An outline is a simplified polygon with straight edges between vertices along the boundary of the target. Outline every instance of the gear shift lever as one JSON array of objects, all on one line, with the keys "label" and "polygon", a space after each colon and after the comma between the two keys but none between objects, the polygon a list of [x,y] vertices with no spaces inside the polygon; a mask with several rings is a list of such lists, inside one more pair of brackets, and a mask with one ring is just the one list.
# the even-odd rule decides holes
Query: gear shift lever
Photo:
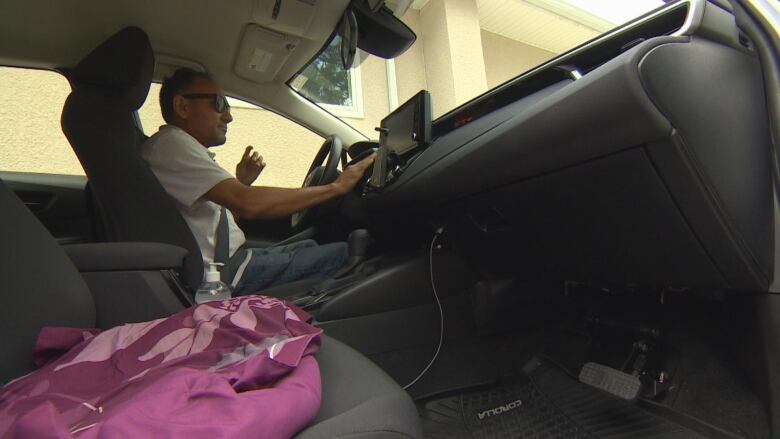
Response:
[{"label": "gear shift lever", "polygon": [[358,229],[351,232],[348,237],[348,250],[349,258],[346,265],[351,266],[357,265],[365,259],[371,238],[369,232],[364,229]]},{"label": "gear shift lever", "polygon": [[348,274],[353,270],[361,263],[365,260],[371,239],[369,232],[364,229],[358,229],[351,232],[348,237],[348,259],[346,263],[333,277],[335,279],[340,278]]},{"label": "gear shift lever", "polygon": [[313,287],[304,295],[297,296],[292,298],[292,303],[305,308],[321,303],[326,300],[328,295],[337,290],[350,283],[343,284],[343,279],[352,274],[353,270],[359,267],[366,258],[368,247],[372,238],[366,229],[358,229],[351,232],[348,237],[348,259],[344,266],[337,271],[331,278]]}]

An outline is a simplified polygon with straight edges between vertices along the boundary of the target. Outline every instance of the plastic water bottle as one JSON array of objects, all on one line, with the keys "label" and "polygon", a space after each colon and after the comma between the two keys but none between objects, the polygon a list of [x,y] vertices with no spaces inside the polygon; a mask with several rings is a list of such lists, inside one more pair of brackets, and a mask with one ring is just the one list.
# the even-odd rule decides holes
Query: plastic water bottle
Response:
[{"label": "plastic water bottle", "polygon": [[209,270],[206,274],[205,280],[196,291],[195,298],[195,302],[199,304],[210,301],[231,299],[232,293],[231,289],[228,285],[221,281],[220,274],[216,267],[224,264],[221,263],[211,262],[210,264]]}]

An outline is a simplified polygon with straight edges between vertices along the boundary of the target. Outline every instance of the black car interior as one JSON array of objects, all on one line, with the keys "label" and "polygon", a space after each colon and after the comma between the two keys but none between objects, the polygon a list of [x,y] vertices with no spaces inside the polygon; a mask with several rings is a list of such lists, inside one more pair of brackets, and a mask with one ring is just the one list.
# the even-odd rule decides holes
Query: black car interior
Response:
[{"label": "black car interior", "polygon": [[[62,116],[62,126],[90,181],[90,189],[105,232],[112,244],[79,244],[68,246],[68,253],[83,272],[94,272],[88,259],[109,258],[111,254],[121,254],[124,258],[112,269],[129,279],[121,284],[136,288],[140,285],[149,288],[158,306],[139,306],[134,308],[147,311],[133,316],[135,322],[161,317],[192,303],[191,293],[200,283],[203,276],[203,266],[200,251],[191,232],[172,201],[140,155],[139,146],[147,137],[139,127],[135,114],[148,95],[155,64],[153,51],[147,35],[138,27],[128,27],[114,35],[86,56],[69,74],[73,90],[65,103]],[[320,303],[329,292],[341,286],[355,284],[356,278],[351,278],[319,285],[315,282],[299,283],[291,287],[279,287],[267,293],[279,296],[295,293],[300,296],[296,302],[303,304],[316,298]],[[150,260],[166,256],[172,249],[186,249],[182,260],[175,255],[171,265],[156,268],[166,269],[165,282],[149,282],[139,276]],[[369,238],[355,235],[349,249],[362,248],[363,255]],[[104,291],[103,284],[98,283],[98,275],[92,274],[87,278],[94,290]],[[307,238],[312,233],[301,226],[302,231],[283,242]],[[292,219],[295,224],[304,223],[309,215],[299,214]],[[146,242],[144,247],[123,248],[135,242]],[[172,288],[179,302],[165,297]],[[126,304],[113,301],[101,302],[113,304],[123,310]],[[336,164],[341,154],[330,154]],[[354,269],[362,259],[352,261]],[[335,173],[323,177],[335,179]],[[325,184],[319,179],[311,184]],[[340,140],[336,139],[330,142],[340,145]]]},{"label": "black car interior", "polygon": [[[548,300],[543,286],[557,279],[566,295],[583,289],[643,296],[654,290],[662,304],[668,291],[711,299],[723,305],[728,319],[739,320],[755,300],[755,293],[769,290],[775,268],[773,228],[773,148],[761,66],[752,42],[736,25],[728,4],[679,2],[565,54],[442,116],[433,123],[433,142],[397,164],[380,169],[387,184],[362,194],[378,239],[396,240],[398,224],[417,222],[417,227],[441,231],[442,240],[481,278],[470,297],[477,330],[494,328],[496,315],[518,319],[527,301]],[[740,363],[749,370],[765,370],[749,377],[770,407],[777,407],[772,368],[765,369],[757,358],[749,356]],[[627,323],[631,319],[619,314],[610,318],[589,316],[587,326],[646,332],[651,328]],[[640,298],[623,305],[653,315]],[[590,308],[609,299],[592,292]],[[768,334],[758,345],[777,339]],[[776,410],[770,410],[770,419],[776,423]],[[777,350],[764,347],[771,358]]]},{"label": "black car interior", "polygon": [[[437,211],[453,242],[483,270],[500,275],[512,274],[526,278],[558,278],[739,290],[767,290],[772,270],[772,214],[771,146],[760,67],[754,54],[740,42],[736,30],[707,29],[708,25],[721,23],[726,12],[714,6],[706,8],[699,35],[689,36],[657,36],[629,46],[616,44],[612,59],[596,65],[574,64],[582,76],[574,81],[552,65],[525,76],[481,99],[494,110],[482,116],[469,106],[433,125],[438,138],[385,189],[369,198],[377,211],[388,212],[417,209],[428,214]],[[548,84],[503,107],[504,95],[515,95],[531,81]],[[473,120],[464,126],[447,129],[450,118]],[[683,15],[664,32],[670,34],[683,25]],[[573,55],[559,62],[576,62],[585,57]],[[643,25],[657,31],[653,22]]]},{"label": "black car interior", "polygon": [[[351,269],[325,282],[300,282],[262,293],[287,298],[312,313],[327,335],[318,356],[323,378],[323,404],[315,423],[295,437],[621,437],[644,438],[705,437],[779,437],[780,421],[780,297],[770,291],[775,271],[775,156],[761,63],[754,42],[736,23],[733,9],[725,2],[682,1],[670,3],[519,76],[432,121],[414,113],[431,135],[408,149],[387,150],[387,125],[378,141],[358,142],[348,149],[353,160],[378,150],[380,159],[361,187],[342,201],[338,211],[347,224],[369,228],[372,237],[358,233],[350,239]],[[146,97],[155,67],[154,52],[145,31],[131,26],[112,36],[67,73],[73,89],[62,113],[62,127],[90,179],[86,204],[93,203],[110,242],[79,244],[57,243],[13,193],[0,181],[0,274],[18,294],[2,294],[0,324],[5,342],[0,381],[5,382],[33,370],[30,353],[40,327],[50,325],[106,328],[168,315],[192,304],[187,286],[198,286],[203,270],[200,252],[188,227],[136,149],[145,138],[134,115]],[[372,12],[362,6],[356,10],[364,29],[371,26]],[[23,181],[10,183],[19,196],[34,192]]]}]

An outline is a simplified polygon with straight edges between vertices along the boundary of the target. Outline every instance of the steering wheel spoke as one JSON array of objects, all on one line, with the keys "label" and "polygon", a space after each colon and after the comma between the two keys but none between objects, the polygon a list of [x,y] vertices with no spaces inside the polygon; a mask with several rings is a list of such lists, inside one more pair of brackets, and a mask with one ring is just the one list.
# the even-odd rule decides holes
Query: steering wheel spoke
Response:
[{"label": "steering wheel spoke", "polygon": [[[337,178],[339,173],[338,168],[339,161],[342,160],[343,150],[343,144],[340,138],[336,135],[332,135],[327,137],[317,153],[308,171],[302,187],[308,187],[324,185],[331,183]],[[316,218],[322,206],[314,206],[296,213],[292,215],[291,224],[293,231],[302,229],[308,227],[313,218]]]}]

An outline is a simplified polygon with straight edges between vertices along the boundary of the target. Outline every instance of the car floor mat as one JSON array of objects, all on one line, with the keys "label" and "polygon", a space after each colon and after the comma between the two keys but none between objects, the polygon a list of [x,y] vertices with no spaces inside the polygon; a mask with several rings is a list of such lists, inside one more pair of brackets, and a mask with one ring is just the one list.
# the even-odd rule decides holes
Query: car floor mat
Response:
[{"label": "car floor mat", "polygon": [[668,419],[656,410],[652,413],[631,402],[616,397],[580,382],[546,360],[534,358],[523,369],[523,373],[491,388],[419,401],[418,405],[426,438],[434,439],[442,438],[461,439],[498,438],[590,438],[675,439],[690,438],[737,437],[697,420],[676,414]]}]

